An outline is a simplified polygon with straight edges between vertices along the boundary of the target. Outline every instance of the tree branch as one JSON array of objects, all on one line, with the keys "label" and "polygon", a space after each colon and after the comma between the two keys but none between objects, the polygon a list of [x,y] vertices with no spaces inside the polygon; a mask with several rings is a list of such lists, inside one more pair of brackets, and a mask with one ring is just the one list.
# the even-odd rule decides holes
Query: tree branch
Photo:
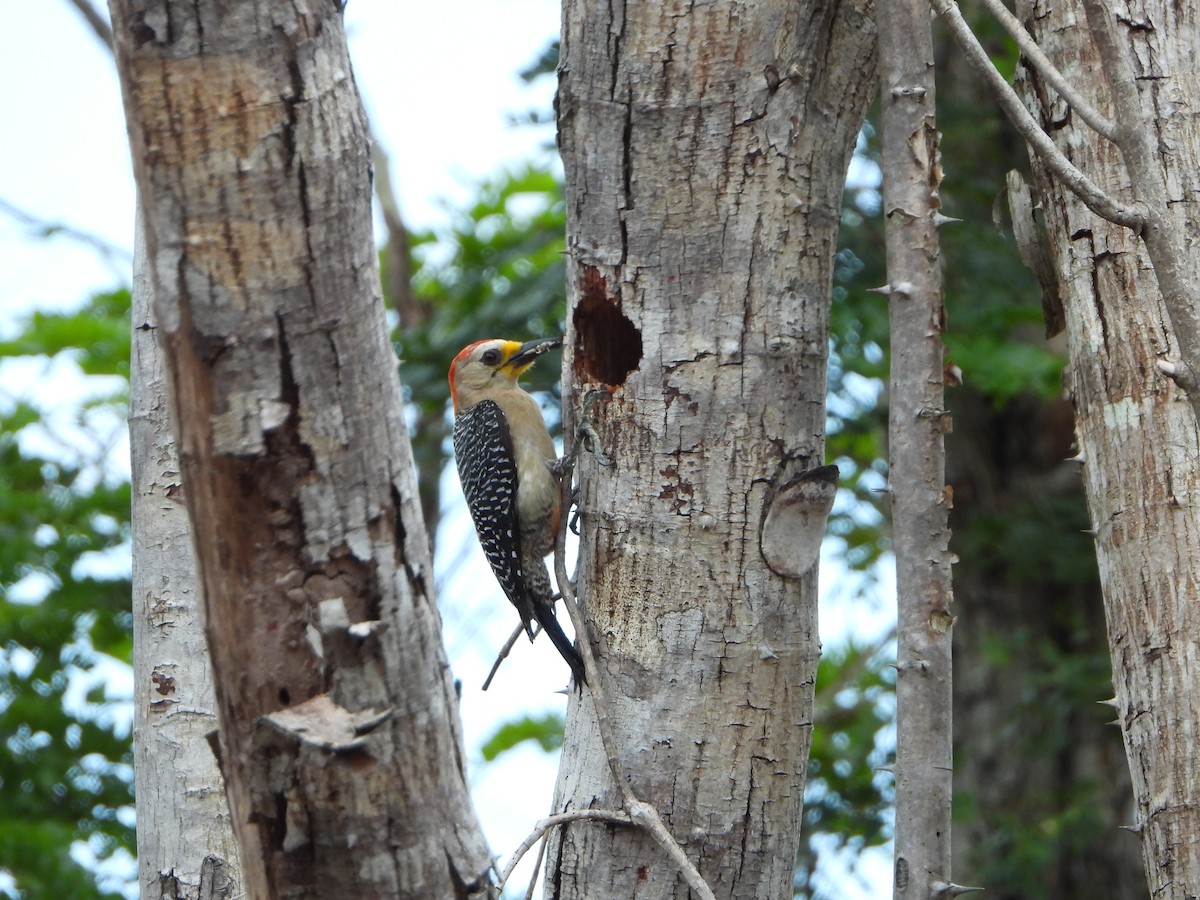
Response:
[{"label": "tree branch", "polygon": [[625,812],[603,809],[580,809],[557,814],[541,819],[535,826],[533,830],[519,845],[501,873],[496,888],[498,892],[502,892],[505,885],[522,858],[551,828],[576,821],[588,819],[626,825],[633,824],[634,820]]},{"label": "tree branch", "polygon": [[44,219],[19,207],[0,197],[0,213],[5,214],[20,224],[36,230],[43,237],[63,236],[92,248],[111,264],[118,260],[127,265],[132,262],[133,256],[130,251],[106,240],[99,236],[67,224]]},{"label": "tree branch", "polygon": [[482,686],[482,691],[487,691],[502,662],[506,659],[518,639],[524,632],[524,624],[519,622],[517,626],[513,631],[500,650]]},{"label": "tree branch", "polygon": [[68,0],[78,10],[98,38],[107,48],[111,52],[114,47],[114,37],[110,24],[102,14],[92,4],[89,0]]},{"label": "tree branch", "polygon": [[1140,232],[1146,223],[1145,209],[1123,204],[1110,197],[1085,174],[1070,162],[1037,123],[1008,83],[992,64],[990,59],[952,0],[930,0],[931,6],[943,20],[970,65],[983,80],[1010,121],[1030,146],[1045,162],[1054,175],[1092,211],[1103,218]]},{"label": "tree branch", "polygon": [[1115,140],[1117,125],[1093,106],[1082,96],[1042,50],[1017,17],[1011,13],[1001,0],[982,0],[985,7],[1009,33],[1022,53],[1045,80],[1084,121],[1099,134],[1111,140]]},{"label": "tree branch", "polygon": [[1195,264],[1185,247],[1180,229],[1170,213],[1168,195],[1160,160],[1151,136],[1156,133],[1142,103],[1128,44],[1117,39],[1113,14],[1098,0],[1081,0],[1112,94],[1117,124],[1116,143],[1127,167],[1134,196],[1148,209],[1140,231],[1153,267],[1177,344],[1179,358],[1169,376],[1185,391],[1196,416],[1200,422],[1200,312],[1194,288],[1198,275]]}]

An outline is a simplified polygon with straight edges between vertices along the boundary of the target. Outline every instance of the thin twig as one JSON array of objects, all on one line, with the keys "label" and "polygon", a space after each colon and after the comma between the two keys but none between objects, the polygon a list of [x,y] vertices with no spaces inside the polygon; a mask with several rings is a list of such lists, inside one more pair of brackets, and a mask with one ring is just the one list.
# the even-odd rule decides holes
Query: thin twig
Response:
[{"label": "thin twig", "polygon": [[377,137],[372,132],[370,139],[374,172],[373,187],[386,230],[384,249],[386,264],[386,294],[400,318],[401,327],[412,330],[426,323],[433,311],[430,302],[416,296],[412,287],[409,231],[401,213],[393,184],[390,158]]},{"label": "thin twig", "polygon": [[998,104],[1021,135],[1060,181],[1092,211],[1103,218],[1140,232],[1145,223],[1145,212],[1140,208],[1123,204],[1110,197],[1085,174],[1070,162],[1037,123],[1009,84],[993,65],[987,54],[965,21],[953,0],[930,0],[931,6],[943,20],[971,66],[991,90]]},{"label": "thin twig", "polygon": [[[619,759],[616,738],[600,668],[588,636],[587,625],[566,569],[565,545],[570,516],[562,515],[554,551],[555,573],[562,599],[575,631],[588,683],[584,696],[590,697],[602,744],[613,779],[622,797],[622,802],[632,823],[644,828],[675,863],[691,889],[700,900],[716,900],[712,890],[665,825],[655,807],[638,798]],[[564,509],[569,508],[572,500],[573,466],[563,478],[560,488]],[[578,441],[577,434],[570,447],[564,447],[569,457]],[[564,417],[564,426],[572,424]],[[564,429],[566,435],[573,435],[569,429]]]},{"label": "thin twig", "polygon": [[1098,133],[1111,140],[1115,139],[1117,128],[1114,122],[1106,117],[1082,96],[1042,50],[1017,17],[1011,13],[1001,0],[982,0],[985,7],[1008,32],[1017,44],[1021,52],[1046,81],[1083,120]]},{"label": "thin twig", "polygon": [[502,662],[509,654],[518,639],[524,631],[524,625],[519,623],[498,653],[496,658],[482,687],[482,691],[487,691]]},{"label": "thin twig", "polygon": [[544,858],[546,846],[546,841],[541,841],[538,846],[538,853],[533,868],[533,872],[525,896],[525,900],[532,900],[535,889]]},{"label": "thin twig", "polygon": [[627,814],[620,811],[601,809],[579,809],[549,816],[536,823],[533,830],[516,849],[500,875],[497,891],[502,891],[513,871],[523,857],[551,828],[580,820],[595,820],[627,825],[633,824],[633,819]]},{"label": "thin twig", "polygon": [[89,0],[68,0],[78,10],[98,38],[111,52],[114,48],[114,36],[108,21],[92,4]]},{"label": "thin twig", "polygon": [[130,251],[106,240],[99,236],[67,224],[42,218],[0,197],[0,212],[22,225],[34,229],[43,237],[62,236],[90,247],[115,267],[117,260],[126,264],[132,264],[133,255]]}]

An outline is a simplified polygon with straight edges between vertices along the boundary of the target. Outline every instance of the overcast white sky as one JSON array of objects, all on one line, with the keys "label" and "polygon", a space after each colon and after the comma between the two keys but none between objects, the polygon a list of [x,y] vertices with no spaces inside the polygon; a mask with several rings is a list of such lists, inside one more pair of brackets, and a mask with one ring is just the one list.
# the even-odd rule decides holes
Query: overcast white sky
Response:
[{"label": "overcast white sky", "polygon": [[[509,128],[508,116],[551,106],[553,79],[530,88],[515,73],[535,59],[559,30],[559,0],[460,0],[455,4],[349,0],[346,17],[357,81],[376,133],[392,159],[395,184],[405,216],[415,226],[434,226],[446,220],[445,203],[463,204],[476,181],[537,154],[553,133],[545,129]],[[91,233],[120,248],[132,249],[134,196],[119,89],[112,60],[67,0],[7,3],[0,38],[4,124],[0,150],[0,200],[40,217]],[[480,741],[502,720],[565,705],[553,691],[567,680],[564,668],[551,648],[520,643],[487,695],[477,690],[494,652],[515,620],[478,555],[467,574],[449,580],[442,595],[447,604],[447,644],[457,674],[463,681],[463,717],[469,752],[476,755]],[[91,293],[128,283],[128,265],[122,258],[111,261],[66,236],[44,241],[0,209],[0,333],[16,314],[35,308],[57,309],[75,306]],[[556,760],[527,746],[472,774],[476,799],[495,852],[503,858],[548,809]],[[452,544],[470,528],[462,511],[449,519],[442,546]],[[874,895],[870,888],[844,882],[838,893],[847,900]],[[857,626],[842,620],[826,641]],[[4,392],[21,390],[6,368]],[[457,492],[457,482],[450,476],[446,490]]]},{"label": "overcast white sky", "polygon": [[[532,108],[549,108],[554,80],[531,88],[520,82],[515,73],[534,59],[558,31],[559,6],[551,0],[465,0],[452,5],[371,0],[350,0],[345,14],[357,79],[375,130],[392,158],[397,189],[405,215],[414,225],[427,226],[444,220],[442,202],[470,197],[470,184],[502,167],[528,158],[550,135],[545,129],[508,129],[506,116]],[[6,4],[6,25],[0,32],[0,65],[6,75],[3,88],[4,138],[0,143],[0,199],[48,219],[62,221],[127,248],[132,246],[133,190],[119,90],[109,52],[100,45],[67,0]],[[0,314],[30,305],[75,305],[91,290],[113,286],[116,274],[92,253],[63,238],[52,241],[26,240],[27,229],[0,213]]]}]

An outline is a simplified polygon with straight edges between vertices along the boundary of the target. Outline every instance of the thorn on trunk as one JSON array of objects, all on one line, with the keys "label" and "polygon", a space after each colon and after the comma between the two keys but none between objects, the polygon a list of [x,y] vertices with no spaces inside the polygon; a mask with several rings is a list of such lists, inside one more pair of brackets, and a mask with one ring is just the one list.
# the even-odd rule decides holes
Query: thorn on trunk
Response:
[{"label": "thorn on trunk", "polygon": [[963,894],[985,890],[981,887],[975,886],[966,886],[953,883],[949,883],[936,881],[930,884],[936,898],[952,898]]}]

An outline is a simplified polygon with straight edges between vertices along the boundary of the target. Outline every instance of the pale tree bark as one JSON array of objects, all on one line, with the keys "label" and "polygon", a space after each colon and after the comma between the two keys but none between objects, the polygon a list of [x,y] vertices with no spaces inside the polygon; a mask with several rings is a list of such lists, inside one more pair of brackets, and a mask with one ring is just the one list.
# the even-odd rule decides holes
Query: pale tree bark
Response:
[{"label": "pale tree bark", "polygon": [[[868,4],[640,2],[611,6],[573,0],[565,5],[558,113],[567,185],[570,308],[564,370],[567,422],[589,388],[607,384],[615,397],[597,409],[598,429],[616,466],[603,469],[584,453],[579,591],[610,704],[617,756],[635,794],[654,806],[719,898],[791,896],[817,663],[815,558],[822,518],[810,515],[813,483],[798,477],[823,465],[828,301],[844,173],[874,84],[874,27]],[[645,831],[579,820],[554,833],[548,852],[548,894],[557,897],[687,897],[679,870]],[[621,806],[598,733],[588,690],[571,701],[555,810]]]},{"label": "pale tree bark", "polygon": [[[1098,897],[1137,897],[1145,881],[1136,838],[1116,826],[1132,822],[1132,791],[1119,731],[1102,723],[1111,718],[1095,701],[1111,696],[1104,614],[1091,539],[1078,531],[1087,527],[1083,486],[1073,457],[1074,417],[1070,403],[1028,392],[1004,402],[977,384],[978,373],[968,368],[965,384],[947,392],[954,430],[947,442],[947,482],[954,490],[950,521],[955,551],[954,593],[961,624],[954,629],[954,793],[956,806],[970,812],[954,820],[953,869],[961,879],[985,886],[990,900],[1091,900]],[[935,43],[942,156],[954,162],[943,189],[944,211],[965,221],[941,232],[948,255],[975,253],[1006,170],[1028,158],[1025,145],[1008,125],[958,48],[945,35]],[[1044,251],[1030,259],[1035,274],[1049,286],[1043,297],[1047,336],[1062,331],[1058,286]],[[966,307],[977,302],[972,279],[946,258],[946,292],[959,291]],[[1006,261],[993,250],[997,267],[1016,265],[1015,253]],[[1037,236],[1031,210],[1025,213],[1029,232]],[[1025,234],[1013,213],[1016,242]],[[948,329],[961,330],[952,310]],[[1065,358],[1065,337],[1054,344]],[[1036,326],[1028,326],[1029,340],[1036,341]]]},{"label": "pale tree bark", "polygon": [[133,622],[134,652],[134,765],[137,812],[138,880],[142,896],[194,900],[242,896],[236,846],[220,771],[206,736],[218,727],[211,664],[204,637],[203,612],[177,454],[171,428],[166,379],[141,233],[135,241],[130,388],[130,437],[132,462]]},{"label": "pale tree bark", "polygon": [[[1113,662],[1117,721],[1123,732],[1134,786],[1136,819],[1151,895],[1156,898],[1200,897],[1200,771],[1195,764],[1200,708],[1195,672],[1200,671],[1200,621],[1195,614],[1200,546],[1200,520],[1197,516],[1200,452],[1193,404],[1156,364],[1190,356],[1196,348],[1182,347],[1144,243],[1128,230],[1100,219],[1050,176],[1040,158],[1033,160],[1065,313],[1071,357],[1065,382],[1076,409],[1078,442],[1099,560]],[[1115,4],[1117,43],[1132,51],[1135,83],[1123,85],[1137,92],[1157,154],[1156,166],[1165,183],[1166,208],[1151,211],[1160,234],[1165,224],[1186,239],[1185,253],[1194,259],[1198,212],[1196,174],[1200,169],[1200,122],[1195,115],[1200,79],[1194,58],[1200,31],[1194,8],[1154,1],[1131,8]],[[1097,108],[1119,118],[1123,111],[1110,101],[1103,60],[1089,34],[1080,2],[1019,4],[1018,14],[1050,58]],[[1026,72],[1020,87],[1027,104],[1066,155],[1112,196],[1131,199],[1130,175],[1116,147],[1082,126],[1036,73]],[[1137,195],[1152,202],[1154,192],[1139,188]]]},{"label": "pale tree bark", "polygon": [[952,890],[951,865],[952,729],[951,580],[944,436],[950,429],[950,417],[945,407],[942,334],[944,323],[939,244],[941,166],[936,125],[933,47],[927,0],[881,0],[877,4],[883,156],[883,200],[886,219],[887,285],[881,290],[889,299],[891,366],[889,382],[888,478],[898,597],[896,687],[897,717],[895,854],[892,895],[898,900],[924,900]]},{"label": "pale tree bark", "polygon": [[157,314],[216,681],[222,764],[248,897],[469,897],[489,894],[489,860],[466,789],[455,689],[441,645],[428,545],[420,514],[395,365],[384,320],[370,217],[371,175],[367,132],[346,49],[339,3],[254,0],[227,5],[190,0],[112,0],[114,30]]}]

